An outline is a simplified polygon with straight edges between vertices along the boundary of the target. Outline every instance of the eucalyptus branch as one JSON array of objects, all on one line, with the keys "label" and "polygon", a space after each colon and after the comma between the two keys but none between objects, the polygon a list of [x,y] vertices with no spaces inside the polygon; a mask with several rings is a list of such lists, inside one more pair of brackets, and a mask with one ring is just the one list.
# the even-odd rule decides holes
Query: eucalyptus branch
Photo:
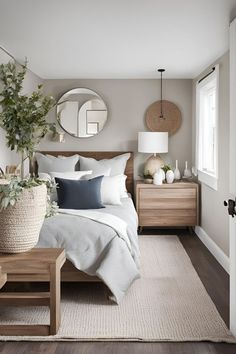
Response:
[{"label": "eucalyptus branch", "polygon": [[6,136],[7,144],[11,150],[15,150],[27,157],[32,157],[37,145],[47,133],[56,131],[56,127],[54,123],[50,123],[45,120],[48,113],[55,105],[55,101],[53,97],[44,95],[42,91],[43,85],[38,85],[37,89],[29,95],[22,95],[23,81],[27,71],[27,60],[23,65],[17,66],[14,62],[10,61],[9,63],[0,65],[0,80],[2,84],[2,91],[0,91],[0,105],[2,109],[0,116],[0,125],[6,132]]},{"label": "eucalyptus branch", "polygon": [[37,178],[20,179],[19,177],[15,177],[10,180],[8,184],[0,185],[0,211],[1,211],[11,206],[13,207],[16,203],[19,198],[20,198],[21,194],[25,188],[28,189],[45,184],[47,188],[47,196],[46,217],[52,216],[56,214],[58,210],[57,202],[52,202],[50,197],[51,193],[56,187],[55,181],[44,180]]}]

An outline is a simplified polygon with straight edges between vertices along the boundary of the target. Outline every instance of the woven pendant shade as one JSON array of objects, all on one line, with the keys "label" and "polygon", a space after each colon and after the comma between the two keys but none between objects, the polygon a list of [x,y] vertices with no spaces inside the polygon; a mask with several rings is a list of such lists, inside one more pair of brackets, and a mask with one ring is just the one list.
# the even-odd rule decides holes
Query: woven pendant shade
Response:
[{"label": "woven pendant shade", "polygon": [[157,101],[150,105],[147,110],[146,115],[146,123],[149,130],[155,132],[169,132],[169,136],[174,134],[178,131],[181,126],[182,122],[182,117],[181,113],[179,109],[175,104],[171,102],[166,100],[162,100],[162,107],[164,118],[160,118],[161,110],[161,101]]}]

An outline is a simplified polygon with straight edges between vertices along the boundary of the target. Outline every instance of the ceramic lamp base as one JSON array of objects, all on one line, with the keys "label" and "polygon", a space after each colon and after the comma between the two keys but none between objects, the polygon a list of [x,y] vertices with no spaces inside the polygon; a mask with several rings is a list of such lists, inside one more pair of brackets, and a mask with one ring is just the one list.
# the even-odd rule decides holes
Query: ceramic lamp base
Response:
[{"label": "ceramic lamp base", "polygon": [[158,169],[164,166],[165,163],[164,162],[160,157],[161,156],[155,155],[157,156],[153,155],[150,157],[149,157],[145,163],[144,170],[144,174],[149,174],[153,176]]}]

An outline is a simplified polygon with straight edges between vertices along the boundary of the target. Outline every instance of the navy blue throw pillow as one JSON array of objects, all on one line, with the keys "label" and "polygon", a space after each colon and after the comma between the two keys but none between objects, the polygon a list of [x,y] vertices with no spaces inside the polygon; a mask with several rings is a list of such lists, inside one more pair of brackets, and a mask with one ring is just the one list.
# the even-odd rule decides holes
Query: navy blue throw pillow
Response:
[{"label": "navy blue throw pillow", "polygon": [[96,209],[106,207],[102,204],[101,197],[101,184],[103,176],[101,176],[88,180],[71,180],[59,178],[55,177],[55,180],[58,186],[57,187],[58,202],[59,208],[66,209]]}]

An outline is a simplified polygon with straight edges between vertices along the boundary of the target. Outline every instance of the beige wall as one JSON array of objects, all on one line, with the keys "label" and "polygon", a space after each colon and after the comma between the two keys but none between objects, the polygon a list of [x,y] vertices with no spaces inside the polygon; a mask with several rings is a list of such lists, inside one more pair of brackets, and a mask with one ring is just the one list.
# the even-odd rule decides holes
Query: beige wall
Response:
[{"label": "beige wall", "polygon": [[[66,134],[66,141],[64,144],[54,143],[48,140],[41,143],[40,148],[43,150],[78,150],[82,151],[91,150],[120,150],[122,151],[129,150],[137,152],[137,136],[138,132],[147,130],[145,123],[145,112],[149,105],[160,98],[160,80],[145,80],[141,79],[125,80],[100,80],[102,79],[86,80],[45,80],[44,85],[45,93],[53,96],[57,99],[68,90],[78,87],[84,87],[94,90],[102,96],[108,107],[108,121],[103,131],[99,134],[91,138],[83,139],[77,139]],[[167,162],[171,162],[180,159],[180,168],[184,169],[184,161],[188,160],[191,166],[192,152],[191,153],[192,144],[192,118],[192,80],[165,80],[163,84],[163,90],[164,98],[174,102],[179,106],[183,116],[183,123],[180,130],[169,140],[169,153],[165,158]],[[135,153],[135,176],[142,170],[142,163],[149,156]],[[49,118],[50,121],[55,121],[56,115],[55,110],[50,113]]]},{"label": "beige wall", "polygon": [[228,255],[229,253],[229,229],[228,216],[225,208],[223,205],[223,201],[228,198],[229,192],[228,178],[229,168],[229,53],[227,53],[220,58],[196,78],[193,82],[193,162],[195,158],[195,127],[196,123],[195,106],[195,102],[196,84],[197,80],[210,70],[213,65],[218,63],[220,75],[219,78],[219,137],[218,135],[219,143],[219,159],[218,161],[219,171],[218,190],[216,191],[207,186],[202,184],[202,190],[201,195],[202,199],[201,204],[201,226],[214,242]]}]

